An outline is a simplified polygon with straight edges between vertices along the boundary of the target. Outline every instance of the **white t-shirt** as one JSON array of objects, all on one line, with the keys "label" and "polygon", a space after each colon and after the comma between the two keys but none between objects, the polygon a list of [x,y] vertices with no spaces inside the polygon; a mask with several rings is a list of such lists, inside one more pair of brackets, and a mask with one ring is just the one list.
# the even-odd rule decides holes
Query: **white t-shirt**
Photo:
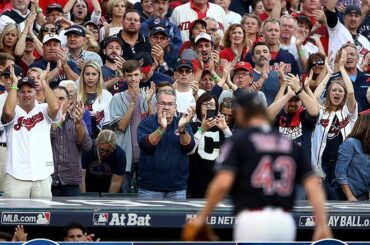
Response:
[{"label": "white t-shirt", "polygon": [[194,97],[191,88],[189,91],[185,92],[180,92],[176,90],[176,97],[177,111],[181,113],[185,113],[190,106],[193,106],[195,109],[196,101]]},{"label": "white t-shirt", "polygon": [[231,11],[230,10],[227,14],[226,12],[227,21],[229,25],[234,24],[239,24],[241,23],[241,19],[242,19],[241,15],[235,12]]},{"label": "white t-shirt", "polygon": [[[22,180],[34,181],[47,179],[54,171],[53,157],[51,144],[50,133],[51,125],[53,121],[48,115],[48,104],[45,103],[41,104],[36,103],[33,109],[28,113],[17,105],[15,109],[15,115],[12,121],[4,125],[7,136],[7,142],[8,156],[6,166],[7,175],[8,174],[17,179]],[[59,115],[53,120],[57,121],[59,120]]]}]

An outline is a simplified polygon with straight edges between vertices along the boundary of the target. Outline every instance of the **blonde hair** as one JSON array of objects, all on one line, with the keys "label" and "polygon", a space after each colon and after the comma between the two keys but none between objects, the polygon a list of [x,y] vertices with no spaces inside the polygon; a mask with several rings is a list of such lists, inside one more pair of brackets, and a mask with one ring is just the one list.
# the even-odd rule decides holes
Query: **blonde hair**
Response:
[{"label": "blonde hair", "polygon": [[95,69],[99,74],[99,76],[96,89],[97,97],[97,98],[100,103],[102,99],[103,89],[103,77],[100,65],[95,61],[88,61],[84,66],[80,74],[81,74],[80,79],[80,84],[78,93],[77,98],[78,101],[81,101],[85,103],[85,102],[87,99],[86,86],[84,80],[84,74],[87,67],[91,67]]},{"label": "blonde hair", "polygon": [[37,67],[32,67],[34,68],[30,68],[27,72],[27,76],[29,76],[29,73],[33,71],[39,73],[37,74],[41,75],[43,71],[42,69]]},{"label": "blonde hair", "polygon": [[[93,36],[89,34],[86,34],[85,42],[84,45],[84,49],[88,51],[93,51],[91,52],[99,53],[100,51],[100,47],[98,42],[96,42]],[[86,32],[90,33],[90,31],[86,30]]]},{"label": "blonde hair", "polygon": [[107,13],[111,16],[112,16],[113,8],[117,3],[124,2],[126,10],[127,8],[127,1],[125,0],[109,0],[107,7]]},{"label": "blonde hair", "polygon": [[[13,23],[9,23],[7,24],[6,24],[0,36],[0,50],[5,50],[3,40],[4,42],[4,39],[5,35],[14,30],[18,31],[17,32],[17,42],[19,41],[20,37],[21,34],[19,29],[17,25]],[[15,44],[13,48],[13,52],[14,51],[16,44]]]},{"label": "blonde hair", "polygon": [[78,88],[74,81],[70,80],[62,80],[59,84],[58,86],[62,87],[67,88],[67,86],[72,85],[74,90],[77,94],[78,90]]},{"label": "blonde hair", "polygon": [[116,144],[117,138],[115,133],[111,130],[105,129],[106,130],[102,130],[98,135],[96,139],[96,148],[98,156],[99,162],[101,162],[99,150],[99,146],[102,144],[110,144],[112,148],[113,152],[116,148]]},{"label": "blonde hair", "polygon": [[340,78],[336,78],[338,79],[334,79],[329,86],[326,92],[326,97],[324,103],[323,102],[325,110],[329,112],[333,111],[333,106],[330,99],[330,92],[332,87],[336,84],[340,85],[343,89],[345,93],[344,96],[343,100],[339,105],[337,109],[337,110],[341,110],[344,106],[347,100],[347,90],[344,81]]}]

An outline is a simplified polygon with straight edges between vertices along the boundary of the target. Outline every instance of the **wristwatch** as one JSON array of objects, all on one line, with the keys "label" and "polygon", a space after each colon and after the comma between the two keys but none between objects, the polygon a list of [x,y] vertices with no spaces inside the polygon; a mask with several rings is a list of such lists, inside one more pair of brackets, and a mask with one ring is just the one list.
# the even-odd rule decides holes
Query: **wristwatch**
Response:
[{"label": "wristwatch", "polygon": [[179,134],[184,135],[182,134],[186,134],[186,129],[185,127],[183,131],[180,131],[179,129]]}]

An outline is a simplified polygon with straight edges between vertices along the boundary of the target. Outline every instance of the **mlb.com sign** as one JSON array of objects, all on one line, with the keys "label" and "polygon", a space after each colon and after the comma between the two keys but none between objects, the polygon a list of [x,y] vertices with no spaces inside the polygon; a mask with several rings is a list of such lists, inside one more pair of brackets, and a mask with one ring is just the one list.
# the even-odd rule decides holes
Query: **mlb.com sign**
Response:
[{"label": "mlb.com sign", "polygon": [[1,219],[1,224],[29,224],[46,225],[50,224],[50,219],[51,217],[50,212],[2,212]]}]

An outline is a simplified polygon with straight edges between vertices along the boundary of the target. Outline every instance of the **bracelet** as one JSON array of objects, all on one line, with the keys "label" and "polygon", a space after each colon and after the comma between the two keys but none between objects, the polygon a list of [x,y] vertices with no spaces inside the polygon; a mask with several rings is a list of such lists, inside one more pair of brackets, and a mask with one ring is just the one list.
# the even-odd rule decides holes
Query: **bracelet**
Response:
[{"label": "bracelet", "polygon": [[61,130],[62,126],[59,122],[54,123],[59,127],[57,128],[60,128]]},{"label": "bracelet", "polygon": [[304,56],[304,51],[302,50],[298,50],[298,56]]},{"label": "bracelet", "polygon": [[216,74],[212,75],[212,79],[216,81],[217,83],[220,79],[220,77],[215,73]]},{"label": "bracelet", "polygon": [[295,92],[296,96],[297,96],[303,91],[303,87],[302,87],[297,91],[299,92]]},{"label": "bracelet", "polygon": [[20,89],[16,86],[11,86],[10,88],[15,90],[18,91]]},{"label": "bracelet", "polygon": [[204,129],[202,127],[198,127],[198,130],[196,130],[202,134],[204,133]]},{"label": "bracelet", "polygon": [[165,133],[158,127],[155,132],[161,136]]},{"label": "bracelet", "polygon": [[24,35],[22,34],[26,35],[28,34],[23,32],[20,34]]}]

